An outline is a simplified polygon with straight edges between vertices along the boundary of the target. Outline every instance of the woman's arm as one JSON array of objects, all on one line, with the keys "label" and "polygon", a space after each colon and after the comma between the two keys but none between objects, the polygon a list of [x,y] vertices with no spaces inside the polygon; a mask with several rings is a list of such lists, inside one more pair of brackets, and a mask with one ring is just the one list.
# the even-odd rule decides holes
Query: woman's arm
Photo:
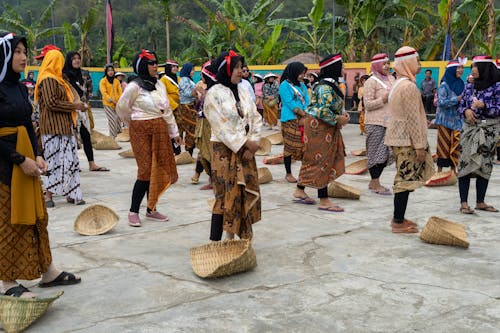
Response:
[{"label": "woman's arm", "polygon": [[438,106],[443,107],[449,107],[456,106],[459,104],[458,97],[453,91],[451,91],[446,83],[443,82],[440,86],[438,90]]}]

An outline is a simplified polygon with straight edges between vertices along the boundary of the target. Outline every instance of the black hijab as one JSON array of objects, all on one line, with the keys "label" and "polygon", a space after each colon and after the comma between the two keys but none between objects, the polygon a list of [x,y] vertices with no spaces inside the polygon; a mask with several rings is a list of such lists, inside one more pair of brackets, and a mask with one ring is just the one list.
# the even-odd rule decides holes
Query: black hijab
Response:
[{"label": "black hijab", "polygon": [[165,67],[165,75],[166,75],[170,78],[176,83],[178,83],[177,75],[171,71],[173,66],[172,64],[166,64]]},{"label": "black hijab", "polygon": [[107,72],[109,68],[113,68],[114,71],[114,66],[111,64],[106,64],[105,66],[104,73],[104,77],[107,79],[110,84],[113,84],[114,79],[115,79],[114,75],[111,77],[107,75]]},{"label": "black hijab", "polygon": [[212,63],[212,68],[217,72],[216,76],[217,82],[227,87],[232,91],[235,98],[238,103],[240,100],[238,92],[238,85],[231,82],[231,75],[235,67],[238,62],[244,63],[244,57],[231,50],[229,52],[225,52],[221,53],[219,57],[215,59]]},{"label": "black hijab", "polygon": [[287,65],[284,70],[282,76],[281,74],[280,83],[281,83],[287,80],[291,83],[296,86],[300,86],[300,83],[298,79],[298,76],[308,70],[307,69],[306,67],[303,63],[299,62],[292,62]]},{"label": "black hijab", "polygon": [[497,82],[499,82],[498,70],[493,62],[477,62],[473,65],[477,67],[480,76],[476,79],[474,79],[474,89],[480,91],[484,90],[492,86]]},{"label": "black hijab", "polygon": [[64,75],[65,75],[69,82],[78,93],[81,98],[84,93],[81,87],[84,87],[85,83],[82,74],[81,68],[74,68],[72,65],[72,58],[76,55],[81,57],[79,53],[75,51],[72,51],[67,53],[64,66],[62,71]]},{"label": "black hijab", "polygon": [[150,75],[148,69],[148,62],[153,61],[153,58],[156,62],[158,58],[155,52],[144,49],[135,56],[132,64],[134,71],[138,76],[134,81],[134,82],[138,83],[140,87],[148,91],[156,90],[156,86],[157,78]]},{"label": "black hijab", "polygon": [[206,90],[210,89],[213,86],[218,83],[216,77],[216,72],[213,68],[211,63],[208,64],[202,68],[202,75],[205,81],[207,87]]},{"label": "black hijab", "polygon": [[[344,95],[338,86],[338,79],[342,76],[342,70],[343,64],[341,58],[340,60],[332,63],[320,69],[319,78],[319,84],[325,84],[331,86],[334,90],[336,94],[342,98],[344,98]],[[320,67],[322,63],[327,63],[329,60],[340,56],[340,54],[331,54],[323,58],[320,62]],[[333,79],[337,84],[335,84],[326,79]]]},{"label": "black hijab", "polygon": [[26,48],[27,46],[27,42],[25,37],[19,37],[12,33],[8,33],[2,32],[0,35],[0,39],[2,39],[0,50],[0,82],[7,81],[12,82],[16,82],[20,80],[21,73],[17,73],[12,70],[12,62],[14,51],[20,41],[23,43]]}]

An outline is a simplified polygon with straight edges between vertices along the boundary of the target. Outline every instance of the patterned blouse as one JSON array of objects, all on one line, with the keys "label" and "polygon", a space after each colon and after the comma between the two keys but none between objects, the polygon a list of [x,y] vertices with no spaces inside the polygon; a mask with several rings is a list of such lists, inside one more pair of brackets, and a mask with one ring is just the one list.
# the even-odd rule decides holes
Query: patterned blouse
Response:
[{"label": "patterned blouse", "polygon": [[266,98],[267,96],[271,96],[278,100],[279,96],[279,84],[277,79],[275,79],[275,81],[271,84],[265,83],[263,84],[262,89],[263,97]]},{"label": "patterned blouse", "polygon": [[463,119],[458,112],[458,108],[459,104],[458,97],[450,88],[446,82],[442,82],[438,90],[438,105],[435,124],[454,130],[461,130],[463,123]]},{"label": "patterned blouse", "polygon": [[211,141],[216,142],[221,142],[235,153],[239,151],[244,144],[249,140],[259,142],[262,124],[262,118],[256,109],[256,105],[252,100],[248,92],[245,88],[238,85],[238,92],[240,99],[239,105],[243,118],[239,115],[235,99],[233,94],[229,88],[221,84],[217,84],[208,90],[204,100],[203,111],[211,126],[212,132]]},{"label": "patterned blouse", "polygon": [[195,84],[193,80],[192,80],[188,77],[181,77],[179,86],[180,104],[186,105],[188,104],[192,104],[195,102],[195,98],[192,94],[193,89],[195,89]]},{"label": "patterned blouse", "polygon": [[337,95],[332,87],[326,84],[318,84],[315,88],[313,92],[311,101],[310,105],[305,109],[306,113],[331,125],[334,126],[337,124],[337,117],[344,113],[344,101],[341,97]]},{"label": "patterned blouse", "polygon": [[482,108],[473,110],[476,116],[481,119],[494,118],[500,118],[500,82],[498,82],[491,86],[486,89],[479,91],[475,91],[472,83],[466,85],[460,105],[459,110],[460,114],[464,115],[466,109],[470,109],[474,98],[476,98],[484,103],[486,107]]}]

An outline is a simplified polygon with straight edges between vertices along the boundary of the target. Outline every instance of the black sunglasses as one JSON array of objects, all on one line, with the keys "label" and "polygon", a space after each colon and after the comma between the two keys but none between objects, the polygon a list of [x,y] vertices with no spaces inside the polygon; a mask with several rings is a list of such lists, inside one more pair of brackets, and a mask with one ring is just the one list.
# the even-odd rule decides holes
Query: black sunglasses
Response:
[{"label": "black sunglasses", "polygon": [[157,65],[158,63],[158,61],[156,60],[147,60],[147,64],[150,65]]}]

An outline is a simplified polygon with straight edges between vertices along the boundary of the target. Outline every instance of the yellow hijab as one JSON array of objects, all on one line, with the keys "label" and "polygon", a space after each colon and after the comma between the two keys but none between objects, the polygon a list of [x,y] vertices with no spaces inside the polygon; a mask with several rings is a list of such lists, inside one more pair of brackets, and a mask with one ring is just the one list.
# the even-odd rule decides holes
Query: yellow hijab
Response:
[{"label": "yellow hijab", "polygon": [[[72,102],[74,98],[73,94],[69,85],[62,77],[62,72],[65,60],[63,55],[60,51],[56,50],[51,50],[45,55],[42,63],[40,67],[34,94],[35,102],[38,103],[39,93],[39,87],[42,81],[47,78],[51,78],[57,80],[65,89],[68,101]],[[76,124],[77,114],[75,109],[72,113],[73,122],[75,126]]]}]

